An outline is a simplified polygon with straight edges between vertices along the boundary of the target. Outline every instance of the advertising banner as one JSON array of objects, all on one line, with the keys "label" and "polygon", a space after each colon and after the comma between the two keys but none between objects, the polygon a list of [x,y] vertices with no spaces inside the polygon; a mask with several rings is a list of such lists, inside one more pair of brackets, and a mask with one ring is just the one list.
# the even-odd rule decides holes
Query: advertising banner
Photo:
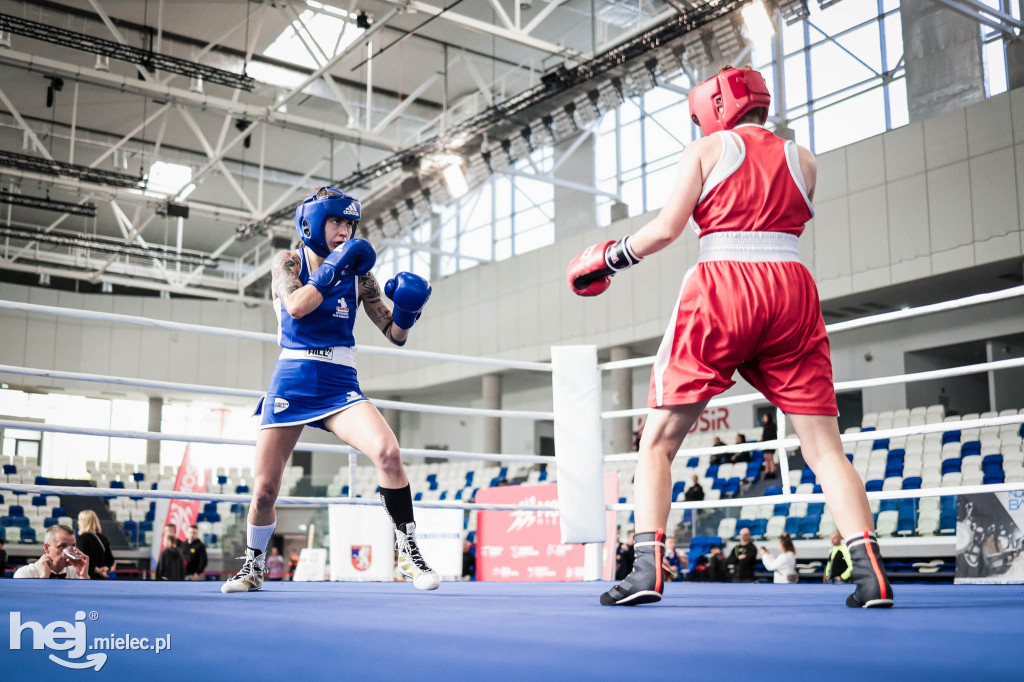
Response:
[{"label": "advertising banner", "polygon": [[[584,545],[561,544],[558,512],[524,511],[478,511],[477,542],[477,579],[484,581],[583,581]],[[478,490],[476,501],[480,503],[503,504],[557,504],[557,484],[551,484],[506,486]],[[616,541],[616,516],[614,512],[606,512],[606,540],[604,544],[603,579],[611,580],[614,572]],[[617,477],[612,473],[604,476],[604,499],[607,504],[617,502]]]},{"label": "advertising banner", "polygon": [[955,584],[1015,584],[1024,583],[1024,558],[1020,558],[1024,542],[1024,491],[1013,492],[985,493],[958,496],[958,511],[956,541],[956,561]]}]

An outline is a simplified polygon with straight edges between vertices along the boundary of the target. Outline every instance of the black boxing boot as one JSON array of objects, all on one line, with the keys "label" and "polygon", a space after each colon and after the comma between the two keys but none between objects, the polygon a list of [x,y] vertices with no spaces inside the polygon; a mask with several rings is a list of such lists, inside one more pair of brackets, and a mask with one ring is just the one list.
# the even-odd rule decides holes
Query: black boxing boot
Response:
[{"label": "black boxing boot", "polygon": [[664,585],[662,564],[665,550],[664,530],[659,528],[656,532],[638,533],[634,535],[634,547],[635,557],[632,571],[622,582],[601,595],[601,604],[630,606],[661,601]]},{"label": "black boxing boot", "polygon": [[889,608],[893,606],[893,593],[887,577],[875,535],[869,531],[865,530],[862,537],[854,537],[844,540],[850,553],[852,564],[851,581],[856,584],[855,592],[847,597],[846,606],[853,608]]}]

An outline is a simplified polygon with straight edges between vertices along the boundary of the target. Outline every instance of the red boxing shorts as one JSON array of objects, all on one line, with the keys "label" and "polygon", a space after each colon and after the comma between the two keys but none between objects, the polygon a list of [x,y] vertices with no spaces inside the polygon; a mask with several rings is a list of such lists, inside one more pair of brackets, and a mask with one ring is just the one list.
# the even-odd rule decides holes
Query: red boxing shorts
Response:
[{"label": "red boxing shorts", "polygon": [[701,261],[685,275],[676,308],[656,357],[652,373],[648,406],[655,407],[690,404],[711,398],[734,385],[732,377],[736,370],[772,403],[786,413],[837,416],[829,343],[820,309],[816,285],[810,273],[798,259],[795,236],[764,232],[746,233],[727,232],[708,235],[701,239]]}]

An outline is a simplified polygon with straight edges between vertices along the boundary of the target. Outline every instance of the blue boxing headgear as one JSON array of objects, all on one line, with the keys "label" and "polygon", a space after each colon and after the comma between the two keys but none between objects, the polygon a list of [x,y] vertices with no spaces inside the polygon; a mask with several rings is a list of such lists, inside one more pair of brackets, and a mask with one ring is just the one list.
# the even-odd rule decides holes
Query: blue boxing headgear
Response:
[{"label": "blue boxing headgear", "polygon": [[361,217],[361,207],[359,201],[334,188],[325,188],[332,194],[317,199],[318,190],[306,198],[296,209],[296,231],[301,241],[320,257],[325,257],[332,251],[327,243],[325,226],[328,217],[333,216],[352,220],[357,223]]}]

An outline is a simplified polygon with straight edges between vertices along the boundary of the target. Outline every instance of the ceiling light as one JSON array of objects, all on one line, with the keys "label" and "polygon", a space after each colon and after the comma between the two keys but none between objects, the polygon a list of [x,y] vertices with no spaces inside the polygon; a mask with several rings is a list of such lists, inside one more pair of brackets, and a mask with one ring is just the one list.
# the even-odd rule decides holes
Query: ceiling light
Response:
[{"label": "ceiling light", "polygon": [[762,0],[756,0],[742,8],[741,13],[749,37],[752,42],[761,43],[769,41],[775,34],[775,27]]},{"label": "ceiling light", "polygon": [[468,192],[468,185],[461,167],[461,162],[455,162],[444,168],[443,175],[447,188],[452,197],[456,199],[460,198]]},{"label": "ceiling light", "polygon": [[192,170],[190,166],[158,161],[152,164],[148,174],[147,187],[154,191],[170,194],[189,184],[192,177]]}]

